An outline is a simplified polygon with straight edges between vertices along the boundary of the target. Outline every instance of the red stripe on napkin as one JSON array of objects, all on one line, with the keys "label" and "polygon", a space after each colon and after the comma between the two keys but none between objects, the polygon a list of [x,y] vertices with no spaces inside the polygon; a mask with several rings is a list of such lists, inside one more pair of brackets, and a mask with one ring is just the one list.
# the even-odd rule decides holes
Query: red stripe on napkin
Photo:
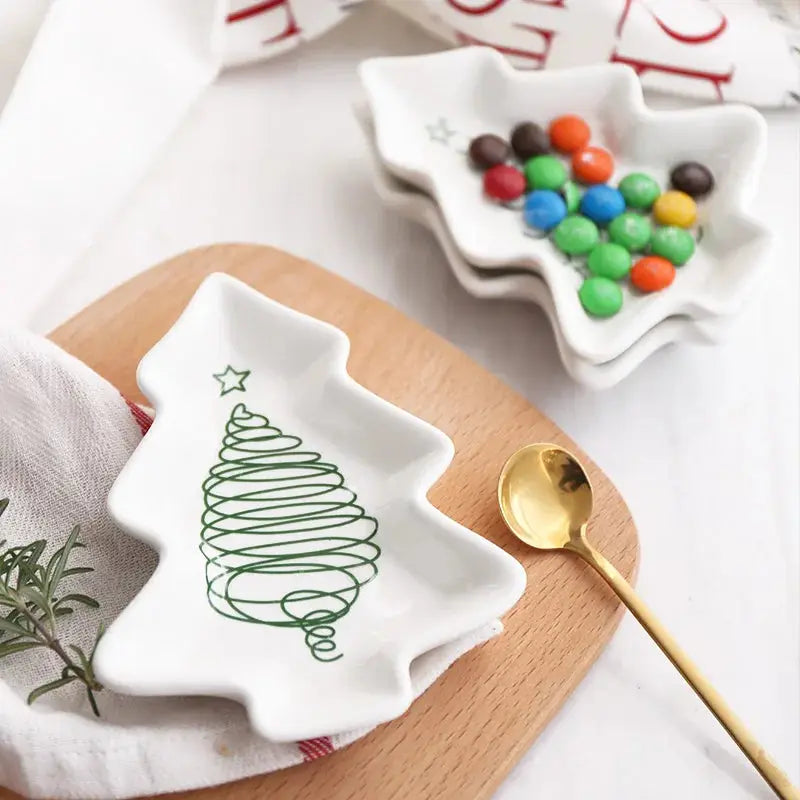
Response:
[{"label": "red stripe on napkin", "polygon": [[124,397],[123,398],[133,417],[140,429],[143,435],[145,435],[151,426],[154,419],[137,405]]},{"label": "red stripe on napkin", "polygon": [[298,748],[302,754],[304,761],[308,762],[330,754],[334,751],[334,746],[330,737],[325,736],[298,742]]},{"label": "red stripe on napkin", "polygon": [[265,0],[265,1],[243,8],[238,11],[230,13],[226,18],[226,23],[231,23],[262,14],[284,4],[287,0]]}]

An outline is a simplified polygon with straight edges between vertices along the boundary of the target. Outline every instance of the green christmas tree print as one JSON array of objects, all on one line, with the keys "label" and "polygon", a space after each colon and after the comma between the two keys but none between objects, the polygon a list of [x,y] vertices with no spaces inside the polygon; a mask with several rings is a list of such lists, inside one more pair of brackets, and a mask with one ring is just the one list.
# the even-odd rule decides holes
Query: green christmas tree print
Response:
[{"label": "green christmas tree print", "polygon": [[234,407],[227,422],[218,459],[203,484],[204,504],[200,549],[206,560],[206,579],[209,604],[219,613],[233,620],[301,630],[311,654],[319,661],[334,661],[342,657],[335,639],[337,621],[346,615],[358,599],[361,588],[376,576],[380,549],[374,540],[379,526],[375,518],[367,515],[335,464],[324,461],[321,455],[306,448],[300,438],[284,433],[261,414],[252,412],[241,402]]}]

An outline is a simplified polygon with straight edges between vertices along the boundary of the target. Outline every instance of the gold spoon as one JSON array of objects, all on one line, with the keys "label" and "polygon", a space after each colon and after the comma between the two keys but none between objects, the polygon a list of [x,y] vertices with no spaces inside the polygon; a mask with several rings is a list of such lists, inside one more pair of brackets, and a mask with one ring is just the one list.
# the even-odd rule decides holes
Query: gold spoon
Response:
[{"label": "gold spoon", "polygon": [[800,800],[800,794],[785,775],[764,751],[747,729],[613,565],[586,540],[586,527],[592,511],[593,499],[591,486],[583,467],[572,454],[555,444],[534,444],[522,448],[512,455],[503,467],[498,483],[498,499],[504,521],[513,534],[532,547],[545,550],[567,550],[580,556],[600,574],[640,623],[729,734],[776,794],[783,800]]}]

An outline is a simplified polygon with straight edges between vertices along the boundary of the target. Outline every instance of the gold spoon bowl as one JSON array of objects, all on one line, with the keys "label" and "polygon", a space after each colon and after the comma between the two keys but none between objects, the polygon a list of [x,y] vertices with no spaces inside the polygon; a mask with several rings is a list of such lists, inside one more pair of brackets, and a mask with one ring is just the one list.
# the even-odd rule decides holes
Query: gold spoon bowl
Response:
[{"label": "gold spoon bowl", "polygon": [[519,450],[510,457],[502,469],[498,484],[498,500],[504,521],[513,534],[530,546],[542,550],[566,550],[578,555],[600,574],[649,634],[721,724],[781,800],[800,800],[800,794],[785,775],[765,752],[711,684],[707,681],[677,643],[614,566],[587,541],[586,532],[593,505],[592,488],[584,468],[572,454],[555,444],[532,444]]}]

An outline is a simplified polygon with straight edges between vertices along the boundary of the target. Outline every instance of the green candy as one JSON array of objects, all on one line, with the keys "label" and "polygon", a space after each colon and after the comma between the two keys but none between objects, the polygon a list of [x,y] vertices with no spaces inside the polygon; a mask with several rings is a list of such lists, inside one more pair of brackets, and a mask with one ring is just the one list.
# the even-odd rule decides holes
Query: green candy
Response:
[{"label": "green candy", "polygon": [[695,242],[693,236],[686,230],[677,226],[658,227],[653,233],[651,241],[651,249],[652,253],[667,259],[675,266],[682,266],[691,258],[695,250]]},{"label": "green candy", "polygon": [[595,276],[586,279],[581,286],[578,293],[582,305],[587,312],[598,317],[611,317],[621,309],[623,301],[622,291],[617,283],[606,277]]},{"label": "green candy", "polygon": [[641,251],[647,246],[651,237],[651,225],[647,218],[639,214],[631,212],[626,212],[615,218],[608,226],[609,239],[613,242],[621,245],[631,252]]},{"label": "green candy", "polygon": [[597,226],[588,218],[578,215],[570,215],[560,222],[553,232],[553,241],[560,250],[570,255],[583,255],[588,253],[597,245],[599,238],[599,232]]},{"label": "green candy", "polygon": [[524,170],[529,188],[536,189],[542,189],[556,191],[562,187],[567,179],[567,171],[565,166],[557,157],[542,155],[530,159],[525,163]]},{"label": "green candy", "polygon": [[595,275],[615,280],[623,279],[630,271],[632,260],[629,251],[619,244],[608,242],[597,244],[588,257],[587,265],[590,272]]},{"label": "green candy", "polygon": [[577,184],[569,180],[564,183],[559,192],[565,202],[568,214],[574,213],[579,208],[581,197],[581,192]]},{"label": "green candy", "polygon": [[661,192],[659,185],[652,177],[644,173],[631,173],[621,180],[618,187],[629,207],[642,210],[649,210]]}]

